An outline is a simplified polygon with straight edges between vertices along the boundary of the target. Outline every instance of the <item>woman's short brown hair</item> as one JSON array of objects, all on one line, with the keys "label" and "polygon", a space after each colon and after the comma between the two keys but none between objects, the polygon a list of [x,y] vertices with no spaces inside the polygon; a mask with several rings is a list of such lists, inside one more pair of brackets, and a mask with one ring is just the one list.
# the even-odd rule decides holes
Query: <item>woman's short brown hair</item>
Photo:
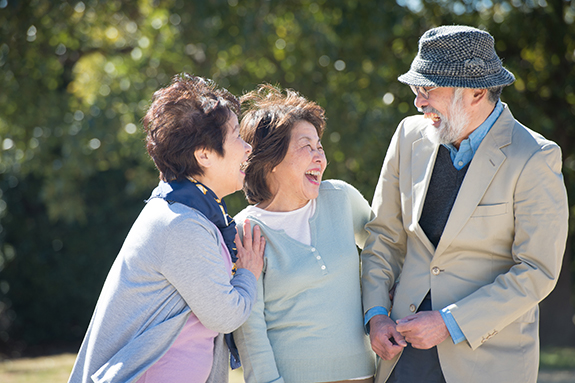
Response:
[{"label": "woman's short brown hair", "polygon": [[155,92],[153,96],[152,103],[143,120],[144,128],[147,134],[147,149],[160,173],[160,179],[167,182],[176,180],[180,181],[189,176],[203,175],[203,169],[197,162],[194,155],[195,150],[203,148],[216,151],[219,155],[224,156],[223,146],[226,133],[225,126],[232,114],[238,115],[240,111],[240,105],[239,100],[225,89],[219,87],[211,80],[183,73],[175,76],[170,85]]},{"label": "woman's short brown hair", "polygon": [[314,102],[308,100],[293,90],[287,89],[284,94],[280,88],[268,84],[261,85],[255,90],[244,95],[240,98],[242,105],[247,104],[247,109],[240,123],[240,133],[243,139],[252,146],[252,151],[249,157],[244,184],[244,191],[249,202],[253,204],[268,200],[273,197],[269,188],[266,178],[273,168],[280,164],[285,157],[289,146],[293,126],[300,121],[306,121],[312,124],[316,129],[319,137],[321,138],[325,127],[324,109]]}]

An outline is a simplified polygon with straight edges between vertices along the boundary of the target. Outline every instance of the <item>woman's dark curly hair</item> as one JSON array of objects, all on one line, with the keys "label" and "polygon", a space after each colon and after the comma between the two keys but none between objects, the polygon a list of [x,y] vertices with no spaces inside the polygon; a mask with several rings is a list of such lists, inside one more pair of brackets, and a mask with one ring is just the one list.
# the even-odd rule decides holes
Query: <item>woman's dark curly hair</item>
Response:
[{"label": "woman's dark curly hair", "polygon": [[253,204],[268,200],[273,197],[266,179],[273,169],[282,162],[286,155],[290,142],[292,129],[297,122],[306,121],[312,124],[316,129],[319,137],[321,138],[325,127],[324,109],[313,101],[309,101],[298,93],[290,89],[285,90],[285,95],[280,88],[268,84],[261,85],[255,90],[244,95],[240,99],[242,105],[247,104],[247,109],[240,123],[240,133],[243,139],[252,146],[252,151],[249,157],[244,182],[244,191],[249,202]]},{"label": "woman's dark curly hair", "polygon": [[240,110],[239,100],[225,89],[219,87],[211,80],[183,73],[175,76],[170,85],[155,92],[152,99],[152,103],[143,120],[144,128],[146,132],[147,150],[154,162],[160,173],[160,179],[167,182],[176,180],[180,181],[189,176],[203,175],[203,168],[197,163],[194,153],[197,149],[215,150],[219,155],[224,156],[223,146],[226,135],[226,124],[233,113],[239,116]]}]

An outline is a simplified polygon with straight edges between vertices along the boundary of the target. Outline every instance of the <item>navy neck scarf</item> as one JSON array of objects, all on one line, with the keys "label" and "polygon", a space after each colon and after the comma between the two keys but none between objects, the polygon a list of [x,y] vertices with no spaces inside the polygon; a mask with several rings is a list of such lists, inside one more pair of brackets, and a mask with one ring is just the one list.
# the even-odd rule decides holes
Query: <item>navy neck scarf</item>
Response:
[{"label": "navy neck scarf", "polygon": [[[180,181],[172,181],[168,182],[160,181],[159,185],[154,189],[148,201],[154,198],[161,198],[171,203],[177,202],[198,210],[217,226],[222,234],[224,241],[234,263],[232,272],[235,272],[235,263],[237,260],[237,251],[235,243],[236,225],[232,217],[228,215],[226,206],[223,200],[219,199],[212,190],[194,179]],[[231,354],[230,363],[233,370],[241,366],[238,350],[233,338],[232,334],[225,334],[225,339]]]},{"label": "navy neck scarf", "polygon": [[225,243],[230,253],[233,262],[237,262],[237,251],[235,243],[236,225],[232,217],[228,215],[226,206],[223,200],[219,199],[212,190],[194,179],[180,181],[172,181],[168,182],[160,181],[159,185],[154,190],[149,198],[162,198],[168,202],[177,202],[200,211],[207,218],[216,225],[222,234]]}]

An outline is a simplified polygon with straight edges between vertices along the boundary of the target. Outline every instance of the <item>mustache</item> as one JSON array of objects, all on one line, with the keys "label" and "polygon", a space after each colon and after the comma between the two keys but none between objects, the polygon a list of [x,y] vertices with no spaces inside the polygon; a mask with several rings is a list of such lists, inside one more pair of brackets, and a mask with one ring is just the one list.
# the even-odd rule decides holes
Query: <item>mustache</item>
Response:
[{"label": "mustache", "polygon": [[417,108],[418,112],[423,113],[434,113],[441,116],[441,113],[434,108],[428,105],[429,106],[419,107]]}]

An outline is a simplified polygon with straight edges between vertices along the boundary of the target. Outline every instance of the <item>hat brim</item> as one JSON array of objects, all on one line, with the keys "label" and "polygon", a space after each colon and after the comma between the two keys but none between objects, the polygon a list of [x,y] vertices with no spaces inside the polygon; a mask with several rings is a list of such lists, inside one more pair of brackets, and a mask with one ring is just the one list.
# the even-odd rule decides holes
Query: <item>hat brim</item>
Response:
[{"label": "hat brim", "polygon": [[451,87],[462,88],[485,89],[511,85],[515,80],[514,75],[505,68],[501,68],[500,72],[495,74],[478,77],[443,76],[439,75],[424,74],[417,72],[412,69],[406,73],[398,77],[398,81],[408,85],[427,87]]}]

